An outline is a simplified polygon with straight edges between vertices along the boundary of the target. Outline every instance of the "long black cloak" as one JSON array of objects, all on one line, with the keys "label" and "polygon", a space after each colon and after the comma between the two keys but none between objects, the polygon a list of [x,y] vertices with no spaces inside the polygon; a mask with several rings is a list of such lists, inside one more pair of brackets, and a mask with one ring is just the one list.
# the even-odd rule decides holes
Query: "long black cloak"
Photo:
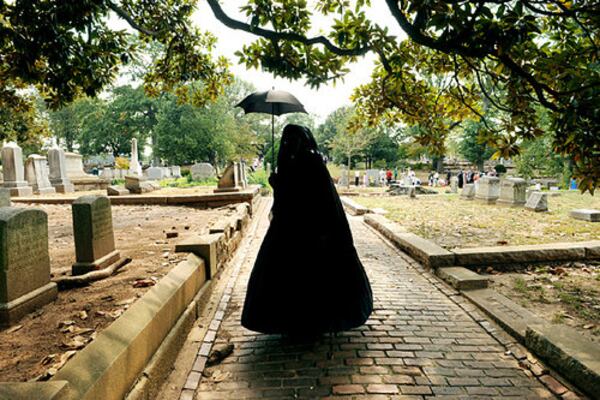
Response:
[{"label": "long black cloak", "polygon": [[242,325],[251,330],[266,333],[305,334],[342,331],[361,325],[366,321],[372,311],[372,292],[367,276],[355,250],[349,225],[338,195],[323,161],[311,132],[307,128],[295,125],[287,125],[284,129],[278,156],[278,170],[269,178],[274,190],[274,198],[271,223],[260,249],[250,278],[242,316]]}]

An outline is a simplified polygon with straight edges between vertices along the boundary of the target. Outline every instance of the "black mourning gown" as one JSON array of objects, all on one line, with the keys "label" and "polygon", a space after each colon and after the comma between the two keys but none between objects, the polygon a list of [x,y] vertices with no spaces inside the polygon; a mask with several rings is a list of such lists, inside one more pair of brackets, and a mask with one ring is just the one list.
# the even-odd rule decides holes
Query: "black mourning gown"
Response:
[{"label": "black mourning gown", "polygon": [[271,223],[260,249],[249,280],[242,318],[242,325],[250,330],[271,334],[278,333],[296,335],[343,331],[363,324],[372,312],[372,292],[367,276],[355,250],[349,225],[338,195],[311,133],[307,128],[289,124],[284,130],[278,157],[278,172],[270,177],[274,192],[274,199]]}]

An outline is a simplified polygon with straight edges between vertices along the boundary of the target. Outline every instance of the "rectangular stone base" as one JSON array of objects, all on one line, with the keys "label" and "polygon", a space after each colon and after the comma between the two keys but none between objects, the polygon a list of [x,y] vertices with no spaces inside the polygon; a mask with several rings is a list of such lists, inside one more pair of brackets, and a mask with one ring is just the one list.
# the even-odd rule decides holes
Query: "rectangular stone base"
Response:
[{"label": "rectangular stone base", "polygon": [[570,212],[570,216],[573,218],[585,221],[592,222],[600,222],[600,210],[590,209],[575,209]]},{"label": "rectangular stone base", "polygon": [[77,262],[72,265],[72,275],[81,275],[93,271],[99,270],[107,267],[113,263],[119,260],[120,254],[118,250],[114,250],[114,251],[99,259],[92,262]]},{"label": "rectangular stone base", "polygon": [[8,303],[0,303],[0,326],[7,326],[13,324],[27,314],[48,303],[53,301],[57,296],[57,285],[53,282],[49,282],[49,283],[12,301]]},{"label": "rectangular stone base", "polygon": [[475,196],[475,200],[488,204],[495,204],[498,199],[499,198],[487,198]]},{"label": "rectangular stone base", "polygon": [[56,189],[53,187],[47,187],[43,188],[38,188],[34,191],[38,194],[47,194],[56,193]]},{"label": "rectangular stone base", "polygon": [[15,197],[24,196],[30,196],[33,194],[33,190],[31,186],[22,186],[18,187],[9,187],[11,196]]},{"label": "rectangular stone base", "polygon": [[56,192],[59,193],[70,193],[75,191],[74,187],[72,184],[68,183],[64,184],[53,184],[53,188],[54,187]]},{"label": "rectangular stone base", "polygon": [[512,207],[523,207],[525,204],[525,202],[515,202],[510,200],[498,199],[496,202],[496,204],[501,205]]}]

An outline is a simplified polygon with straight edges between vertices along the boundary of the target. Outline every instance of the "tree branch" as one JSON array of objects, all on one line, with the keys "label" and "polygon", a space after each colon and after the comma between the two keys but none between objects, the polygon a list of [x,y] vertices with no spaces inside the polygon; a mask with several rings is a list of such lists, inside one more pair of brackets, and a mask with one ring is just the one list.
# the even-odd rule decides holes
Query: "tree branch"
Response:
[{"label": "tree branch", "polygon": [[226,14],[220,5],[218,0],[207,0],[208,3],[216,18],[229,28],[244,31],[271,40],[280,40],[298,42],[310,46],[318,44],[323,45],[326,49],[335,54],[341,56],[351,57],[364,55],[372,49],[368,46],[353,48],[342,48],[335,45],[328,39],[323,36],[317,36],[312,38],[308,38],[300,34],[288,32],[279,32],[249,25],[249,24],[233,19]]},{"label": "tree branch", "polygon": [[110,1],[107,2],[108,7],[120,17],[124,19],[132,28],[147,35],[155,37],[158,36],[159,32],[147,29],[140,25],[136,23],[134,19],[124,10],[114,3]]}]

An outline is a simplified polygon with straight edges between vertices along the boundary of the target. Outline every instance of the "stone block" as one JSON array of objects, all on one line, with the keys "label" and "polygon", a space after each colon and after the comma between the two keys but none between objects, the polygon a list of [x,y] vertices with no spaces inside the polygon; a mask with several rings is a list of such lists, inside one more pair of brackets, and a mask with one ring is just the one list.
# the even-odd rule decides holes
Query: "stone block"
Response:
[{"label": "stone block", "polygon": [[219,179],[217,189],[214,190],[214,192],[226,192],[239,191],[244,189],[243,181],[241,176],[241,172],[239,163],[235,162],[227,167]]},{"label": "stone block", "polygon": [[129,193],[139,194],[151,192],[155,190],[153,185],[146,181],[140,177],[131,175],[127,175],[125,178],[125,188],[131,192]]},{"label": "stone block", "polygon": [[219,265],[217,246],[223,239],[224,235],[223,233],[213,233],[213,234],[193,236],[184,239],[175,245],[175,252],[191,252],[203,259],[206,267],[207,279],[212,279],[218,271]]},{"label": "stone block", "polygon": [[1,152],[3,180],[3,186],[9,189],[11,196],[17,197],[24,196],[29,196],[33,194],[32,186],[29,186],[25,178],[24,166],[22,156],[22,150],[15,142],[9,142],[3,146]]},{"label": "stone block", "polygon": [[10,207],[11,205],[11,201],[10,190],[5,188],[0,188],[0,207]]},{"label": "stone block", "polygon": [[548,197],[547,193],[540,192],[534,191],[529,196],[525,205],[525,208],[536,212],[543,212],[548,211],[548,204],[547,197]]},{"label": "stone block", "polygon": [[47,158],[36,154],[32,154],[27,158],[25,166],[25,178],[35,193],[40,194],[56,193],[56,190],[50,183],[47,171]]},{"label": "stone block", "polygon": [[108,186],[107,191],[107,195],[110,196],[121,196],[128,195],[131,193],[125,187],[119,186]]},{"label": "stone block", "polygon": [[456,289],[459,290],[467,290],[482,289],[488,287],[488,280],[484,277],[468,269],[461,267],[445,267],[436,269],[437,275]]},{"label": "stone block", "polygon": [[165,172],[163,168],[161,167],[150,167],[145,170],[146,175],[149,180],[160,180],[164,178],[165,178]]},{"label": "stone block", "polygon": [[372,211],[368,208],[363,206],[357,203],[351,199],[347,197],[341,195],[340,199],[345,209],[352,215],[358,216],[366,214],[371,212]]},{"label": "stone block", "polygon": [[600,222],[600,210],[590,209],[575,209],[570,212],[570,216],[575,219],[591,222]]},{"label": "stone block", "polygon": [[494,204],[499,197],[500,191],[500,179],[496,177],[490,176],[484,176],[479,179],[475,195],[475,199],[484,202],[488,204]]},{"label": "stone block", "polygon": [[460,197],[464,199],[471,200],[474,198],[475,194],[475,185],[473,184],[464,184],[463,187]]},{"label": "stone block", "polygon": [[585,243],[555,243],[535,245],[507,246],[497,246],[459,249],[453,250],[456,257],[456,264],[463,266],[475,266],[517,264],[523,263],[565,261],[582,260],[586,258],[586,244]]},{"label": "stone block", "polygon": [[2,207],[0,211],[0,325],[9,325],[15,322],[28,313],[55,299],[57,295],[57,289],[56,284],[50,281],[50,260],[48,250],[48,234],[47,215],[43,210],[33,209]]},{"label": "stone block", "polygon": [[508,178],[501,181],[499,198],[496,203],[511,206],[523,206],[526,201],[526,194],[527,184],[525,180],[520,178]]},{"label": "stone block", "polygon": [[65,152],[60,148],[54,147],[48,150],[49,176],[50,183],[58,193],[67,193],[74,192],[74,187],[67,175]]},{"label": "stone block", "polygon": [[115,248],[110,200],[105,196],[91,195],[89,196],[83,196],[75,200],[72,205],[73,225],[76,253],[76,262],[72,268],[73,275],[77,275],[104,268],[117,261],[120,257],[119,253]]},{"label": "stone block", "polygon": [[68,394],[69,383],[65,381],[51,381],[47,382],[4,382],[0,383],[0,400],[61,400],[72,399]]},{"label": "stone block", "polygon": [[527,327],[525,339],[526,346],[562,375],[593,398],[600,393],[600,346],[596,343],[592,342],[581,335],[573,328],[564,325],[532,324]]},{"label": "stone block", "polygon": [[216,177],[216,170],[211,164],[207,163],[198,163],[193,165],[190,169],[191,174],[193,180],[197,181],[201,181],[207,179]]}]

